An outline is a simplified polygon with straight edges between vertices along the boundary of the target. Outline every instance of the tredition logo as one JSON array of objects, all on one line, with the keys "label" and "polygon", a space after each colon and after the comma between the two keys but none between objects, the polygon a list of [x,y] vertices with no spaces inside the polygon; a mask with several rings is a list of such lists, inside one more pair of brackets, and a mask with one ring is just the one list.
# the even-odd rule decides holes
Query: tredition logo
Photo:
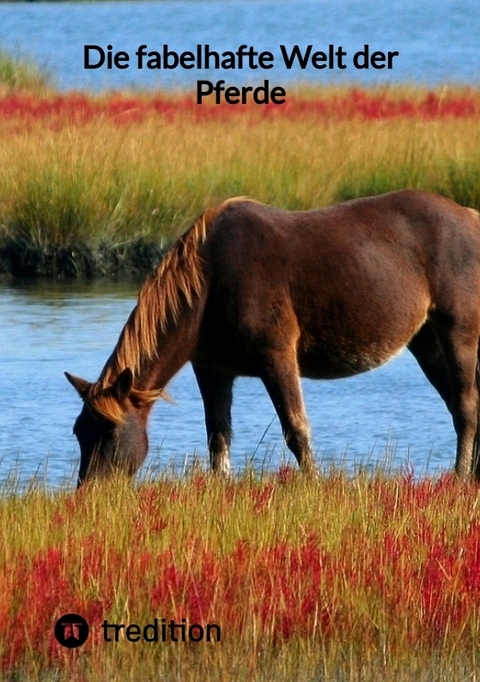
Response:
[{"label": "tredition logo", "polygon": [[54,633],[57,640],[61,645],[67,648],[76,648],[81,646],[87,641],[89,634],[89,626],[86,620],[80,615],[72,613],[68,613],[60,617],[57,621],[54,627]]}]

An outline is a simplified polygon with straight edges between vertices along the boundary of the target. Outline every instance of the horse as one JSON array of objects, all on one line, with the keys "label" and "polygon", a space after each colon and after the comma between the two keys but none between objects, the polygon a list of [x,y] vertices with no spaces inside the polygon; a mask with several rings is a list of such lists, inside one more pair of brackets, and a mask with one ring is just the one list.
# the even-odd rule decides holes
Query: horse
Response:
[{"label": "horse", "polygon": [[120,470],[131,477],[140,467],[148,452],[147,423],[154,402],[163,395],[168,382],[187,362],[191,362],[204,404],[206,431],[211,470],[229,475],[232,390],[236,376],[260,377],[277,412],[286,444],[305,473],[316,470],[300,378],[333,379],[355,375],[378,367],[407,347],[450,411],[457,438],[455,472],[461,480],[480,473],[476,451],[479,398],[480,282],[480,214],[432,192],[406,189],[305,211],[288,211],[239,196],[206,210],[169,250],[139,291],[138,301],[97,381],[93,382],[65,373],[84,403],[73,429],[81,450],[78,484]]}]

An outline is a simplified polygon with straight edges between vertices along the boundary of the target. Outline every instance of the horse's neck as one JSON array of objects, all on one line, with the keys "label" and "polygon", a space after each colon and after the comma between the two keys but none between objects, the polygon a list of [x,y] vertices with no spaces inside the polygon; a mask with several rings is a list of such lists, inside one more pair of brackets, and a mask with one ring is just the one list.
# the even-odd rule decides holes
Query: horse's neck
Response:
[{"label": "horse's neck", "polygon": [[161,332],[158,336],[157,355],[149,360],[142,363],[135,384],[142,390],[163,389],[177,372],[190,360],[193,348],[196,342],[196,334],[194,339],[192,330],[179,323],[174,328]]},{"label": "horse's neck", "polygon": [[135,360],[130,364],[128,358],[129,354],[125,346],[129,343],[123,333],[116,347],[106,364],[100,379],[109,384],[129,365],[133,372],[135,388],[142,390],[156,390],[163,389],[174,375],[190,360],[197,342],[201,311],[196,305],[191,308],[186,305],[179,313],[175,321],[171,321],[164,327],[158,326],[156,333],[155,346],[154,350],[147,354],[140,346],[135,355]]}]

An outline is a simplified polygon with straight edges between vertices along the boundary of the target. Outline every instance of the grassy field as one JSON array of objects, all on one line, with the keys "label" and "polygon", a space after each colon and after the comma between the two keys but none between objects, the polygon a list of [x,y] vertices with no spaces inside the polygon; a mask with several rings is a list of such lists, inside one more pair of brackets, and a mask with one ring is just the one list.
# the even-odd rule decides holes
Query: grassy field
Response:
[{"label": "grassy field", "polygon": [[[260,478],[248,473],[229,483],[197,472],[183,479],[163,479],[133,487],[122,481],[83,489],[80,494],[50,493],[34,485],[26,495],[6,489],[0,497],[1,560],[0,603],[0,664],[4,680],[190,680],[211,679],[222,680],[381,681],[477,680],[479,672],[480,530],[478,516],[479,488],[462,486],[450,477],[417,481],[407,475],[347,475],[338,469],[309,481],[295,471],[284,467],[276,474]],[[123,630],[115,643],[113,629],[106,631],[110,642],[105,641],[102,623],[146,626],[155,620],[185,624],[186,642],[172,640],[169,629],[164,642],[128,641]],[[63,613],[80,613],[90,623],[90,637],[84,647],[72,650],[61,647],[53,637],[53,624]],[[189,633],[198,640],[202,630],[214,624],[211,640],[189,641]]]},{"label": "grassy field", "polygon": [[149,271],[167,244],[208,206],[231,195],[245,195],[286,208],[311,208],[349,198],[410,186],[438,191],[466,205],[480,209],[480,95],[479,91],[446,87],[432,92],[414,87],[385,88],[364,91],[352,88],[302,89],[290,92],[286,106],[264,106],[195,105],[193,94],[170,96],[164,93],[112,93],[94,97],[79,93],[58,93],[44,82],[34,86],[26,76],[10,76],[8,67],[0,100],[0,271],[26,275],[89,276]]}]

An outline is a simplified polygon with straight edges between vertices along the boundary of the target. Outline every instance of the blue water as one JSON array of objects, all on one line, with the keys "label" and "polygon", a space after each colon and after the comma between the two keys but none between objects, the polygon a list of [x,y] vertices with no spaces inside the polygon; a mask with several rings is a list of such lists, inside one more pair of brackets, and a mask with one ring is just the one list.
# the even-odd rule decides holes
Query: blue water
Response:
[{"label": "blue water", "polygon": [[[325,0],[225,0],[143,1],[133,2],[0,3],[0,46],[33,57],[52,74],[60,88],[118,88],[132,85],[144,88],[162,86],[191,89],[199,78],[224,79],[229,83],[261,83],[267,77],[273,85],[287,84],[293,80],[346,83],[416,82],[433,85],[449,83],[478,84],[480,79],[480,5],[477,0],[442,0],[420,3],[416,0],[381,0],[377,2]],[[147,45],[148,51],[160,51],[165,43],[176,52],[194,51],[197,44],[208,45],[219,52],[234,51],[244,44],[258,51],[270,51],[275,58],[271,70],[222,70],[206,72],[198,69],[150,70],[137,68],[135,52],[141,44]],[[303,51],[311,44],[314,51],[327,51],[330,44],[345,50],[347,69],[286,69],[279,48],[282,44],[290,51],[296,44]],[[124,51],[130,56],[129,69],[84,70],[84,45],[97,45],[106,51],[109,44],[115,52]],[[373,51],[398,51],[390,69],[355,69],[352,56],[366,45]]]},{"label": "blue water", "polygon": [[[110,353],[135,302],[137,288],[103,282],[90,285],[51,283],[42,284],[0,285],[0,402],[0,482],[13,473],[23,484],[36,474],[50,485],[74,485],[79,459],[78,445],[72,434],[73,423],[80,409],[80,401],[62,373],[66,370],[92,380],[96,379]],[[412,357],[406,352],[382,368],[354,378],[337,381],[303,381],[304,393],[313,431],[317,459],[322,467],[345,466],[351,470],[385,464],[396,470],[411,466],[418,475],[451,469],[454,461],[455,439],[449,416],[442,402],[423,376]],[[181,472],[192,463],[195,455],[206,464],[206,446],[202,404],[190,366],[186,366],[171,383],[168,390],[175,404],[159,401],[154,409],[150,426],[150,454],[142,474],[171,471]],[[234,438],[232,460],[234,470],[240,473],[250,461],[258,469],[275,469],[284,461],[295,462],[285,449],[274,410],[259,380],[242,378],[235,385],[233,411]]]}]

